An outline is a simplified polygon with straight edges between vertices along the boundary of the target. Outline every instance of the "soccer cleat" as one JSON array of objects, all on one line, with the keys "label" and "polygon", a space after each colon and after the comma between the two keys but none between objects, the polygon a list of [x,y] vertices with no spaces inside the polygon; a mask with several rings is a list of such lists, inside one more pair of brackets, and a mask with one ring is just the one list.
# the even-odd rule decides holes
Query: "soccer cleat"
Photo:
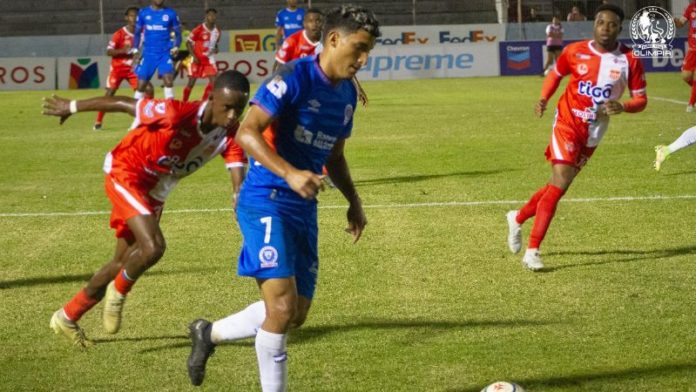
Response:
[{"label": "soccer cleat", "polygon": [[188,372],[192,385],[197,386],[202,385],[205,375],[205,369],[208,358],[215,352],[215,345],[206,341],[204,334],[207,329],[213,327],[209,321],[202,319],[198,319],[189,324],[189,335],[192,341],[192,349],[187,362],[187,366]]},{"label": "soccer cleat", "polygon": [[66,318],[62,309],[60,309],[54,313],[50,321],[50,328],[57,334],[62,334],[72,342],[76,346],[83,348],[87,348],[93,346],[95,343],[87,339],[84,332],[77,323],[71,321]]},{"label": "soccer cleat", "polygon": [[668,147],[664,145],[657,145],[659,146],[655,146],[656,158],[654,164],[654,169],[659,172],[664,161],[666,161],[670,155],[670,152]]},{"label": "soccer cleat", "polygon": [[106,294],[104,298],[103,323],[103,327],[107,333],[113,334],[119,331],[121,323],[123,306],[126,298],[126,296],[121,294],[116,290],[114,281],[111,281],[107,287]]},{"label": "soccer cleat", "polygon": [[98,131],[102,129],[102,124],[100,123],[95,123],[93,126],[93,130],[96,131]]},{"label": "soccer cleat", "polygon": [[506,215],[509,229],[508,238],[508,245],[510,250],[513,254],[517,254],[521,249],[522,237],[521,230],[521,226],[516,220],[517,210],[510,210]]},{"label": "soccer cleat", "polygon": [[693,112],[694,108],[694,106],[692,105],[687,105],[686,110],[687,113],[689,113]]},{"label": "soccer cleat", "polygon": [[527,249],[522,261],[523,266],[533,271],[541,270],[544,266],[541,259],[540,252],[536,249]]}]

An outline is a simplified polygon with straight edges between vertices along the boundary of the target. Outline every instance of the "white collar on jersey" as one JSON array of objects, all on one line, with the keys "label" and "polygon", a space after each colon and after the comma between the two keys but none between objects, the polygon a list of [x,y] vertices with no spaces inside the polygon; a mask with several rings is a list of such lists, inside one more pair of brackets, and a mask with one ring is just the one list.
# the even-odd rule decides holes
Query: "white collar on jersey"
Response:
[{"label": "white collar on jersey", "polygon": [[621,51],[622,43],[619,41],[616,42],[618,43],[616,47],[613,51],[611,51],[603,53],[600,52],[593,46],[594,40],[590,40],[589,42],[588,40],[588,45],[591,51],[597,55],[600,56],[607,54],[612,54],[617,55],[621,54]]},{"label": "white collar on jersey", "polygon": [[315,47],[320,44],[321,40],[321,36],[317,42],[312,42],[309,38],[306,33],[306,30],[303,29],[302,32],[306,42],[308,42],[310,45]]}]

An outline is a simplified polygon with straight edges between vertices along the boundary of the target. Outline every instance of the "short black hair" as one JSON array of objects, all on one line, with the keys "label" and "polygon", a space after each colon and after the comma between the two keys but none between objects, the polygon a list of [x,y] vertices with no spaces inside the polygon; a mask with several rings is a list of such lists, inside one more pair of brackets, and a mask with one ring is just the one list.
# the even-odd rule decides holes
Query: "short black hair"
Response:
[{"label": "short black hair", "polygon": [[365,30],[375,38],[381,36],[379,28],[379,22],[373,12],[364,7],[349,4],[334,8],[327,12],[322,36],[327,37],[329,32],[335,29],[338,29],[352,34],[360,29]]},{"label": "short black hair", "polygon": [[248,79],[241,72],[234,70],[228,70],[219,74],[216,78],[214,84],[214,90],[225,88],[242,92],[248,94],[250,90],[250,85]]},{"label": "short black hair", "polygon": [[616,5],[610,4],[602,4],[596,9],[595,14],[595,19],[599,12],[605,11],[609,11],[615,13],[619,18],[621,22],[623,22],[625,17],[625,15],[623,9]]},{"label": "short black hair", "polygon": [[312,13],[318,14],[322,16],[324,15],[322,11],[318,8],[314,7],[310,8],[308,8],[305,13],[305,15]]},{"label": "short black hair", "polygon": [[127,8],[124,14],[125,15],[127,16],[129,12],[134,11],[137,13],[139,12],[139,8],[134,6],[131,6]]},{"label": "short black hair", "polygon": [[216,14],[219,12],[214,8],[209,8],[205,10],[206,15],[207,13],[211,13],[211,12]]}]

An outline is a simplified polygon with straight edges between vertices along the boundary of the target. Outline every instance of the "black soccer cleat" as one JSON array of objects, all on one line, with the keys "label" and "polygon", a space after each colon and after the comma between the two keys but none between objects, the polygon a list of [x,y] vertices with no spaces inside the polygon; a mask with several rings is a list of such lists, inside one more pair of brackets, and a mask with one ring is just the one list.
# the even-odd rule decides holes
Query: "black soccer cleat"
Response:
[{"label": "black soccer cleat", "polygon": [[192,350],[187,362],[187,367],[190,380],[193,386],[200,386],[203,382],[205,375],[205,368],[208,358],[215,352],[215,345],[210,340],[210,329],[212,325],[209,321],[202,319],[198,319],[189,324],[189,335],[192,341]]},{"label": "black soccer cleat", "polygon": [[102,129],[102,124],[100,123],[95,123],[93,126],[93,130],[96,131],[98,131]]}]

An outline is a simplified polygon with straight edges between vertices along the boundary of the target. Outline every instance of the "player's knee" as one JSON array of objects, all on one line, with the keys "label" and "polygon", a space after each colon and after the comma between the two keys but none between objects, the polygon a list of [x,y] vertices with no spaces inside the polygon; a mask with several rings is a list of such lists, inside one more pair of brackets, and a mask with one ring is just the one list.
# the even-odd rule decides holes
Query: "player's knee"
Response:
[{"label": "player's knee", "polygon": [[307,318],[307,312],[304,312],[300,310],[298,310],[295,315],[290,325],[290,328],[295,329],[300,328],[305,322]]},{"label": "player's knee", "polygon": [[283,325],[290,326],[294,319],[297,312],[296,303],[288,298],[288,299],[283,298],[279,300],[273,301],[272,305],[267,309],[269,318],[271,318],[278,323]]},{"label": "player's knee", "polygon": [[687,74],[682,74],[682,78],[685,83],[690,84],[692,83],[693,79],[693,75],[690,73],[685,73]]},{"label": "player's knee", "polygon": [[146,265],[150,266],[156,263],[163,255],[166,249],[166,245],[163,240],[153,239],[140,244],[140,249],[143,261]]}]

